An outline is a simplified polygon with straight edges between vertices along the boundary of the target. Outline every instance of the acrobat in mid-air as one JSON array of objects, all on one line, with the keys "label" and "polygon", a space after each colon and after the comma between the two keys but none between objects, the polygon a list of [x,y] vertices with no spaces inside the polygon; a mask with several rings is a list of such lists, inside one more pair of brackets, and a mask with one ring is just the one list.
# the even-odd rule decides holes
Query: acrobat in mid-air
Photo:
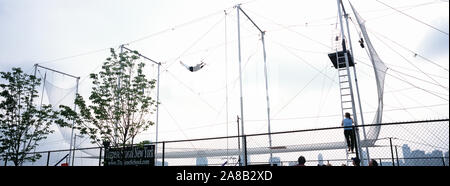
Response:
[{"label": "acrobat in mid-air", "polygon": [[194,72],[195,72],[203,68],[206,64],[205,62],[204,64],[203,60],[201,63],[194,66],[191,66],[184,64],[181,60],[180,63],[181,64],[186,67],[189,71]]}]

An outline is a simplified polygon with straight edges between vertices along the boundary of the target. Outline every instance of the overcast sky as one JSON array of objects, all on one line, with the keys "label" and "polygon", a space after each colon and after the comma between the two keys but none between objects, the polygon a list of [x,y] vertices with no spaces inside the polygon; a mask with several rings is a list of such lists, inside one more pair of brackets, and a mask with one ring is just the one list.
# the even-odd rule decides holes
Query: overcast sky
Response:
[{"label": "overcast sky", "polygon": [[[162,62],[160,97],[161,101],[159,126],[160,140],[167,140],[236,135],[236,115],[240,115],[237,45],[237,21],[235,5],[240,1],[218,0],[81,0],[0,0],[0,71],[7,71],[14,67],[21,67],[30,74],[35,63],[81,77],[80,92],[86,99],[89,95],[90,80],[86,78],[89,73],[98,72],[100,65],[109,55],[109,48],[124,44],[155,60]],[[332,41],[336,21],[337,9],[336,0],[307,1],[289,0],[252,0],[243,2],[242,7],[258,26],[266,32],[266,44],[272,125],[272,131],[278,131],[335,126],[340,126],[341,115],[336,70],[332,67],[327,55],[332,49]],[[381,1],[444,32],[439,31],[397,12],[375,0],[354,1],[353,4],[365,20],[374,46],[381,58],[390,69],[385,81],[384,122],[448,118],[449,52],[449,6],[448,1],[430,0],[401,0]],[[262,47],[258,30],[241,14],[241,31],[245,129],[246,134],[267,132],[267,120]],[[372,66],[365,52],[357,43],[359,37],[354,25],[350,22],[353,45],[358,62],[357,67],[363,110],[366,123],[371,123],[377,104],[376,86]],[[179,64],[180,60],[192,66],[203,60],[208,66],[193,74]],[[55,85],[66,88],[74,85],[70,78],[63,80],[53,77]],[[141,140],[150,139],[154,142],[154,127],[140,136]],[[149,77],[156,78],[156,66],[147,63]],[[226,120],[226,82],[228,82],[228,126]],[[345,0],[347,11],[352,11]],[[433,64],[421,57],[431,60]]]}]

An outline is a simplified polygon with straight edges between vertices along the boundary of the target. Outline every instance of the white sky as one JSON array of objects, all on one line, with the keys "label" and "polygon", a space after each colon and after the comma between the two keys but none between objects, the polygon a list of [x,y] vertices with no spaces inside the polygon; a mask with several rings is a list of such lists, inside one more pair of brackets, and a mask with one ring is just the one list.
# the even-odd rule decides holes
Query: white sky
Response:
[{"label": "white sky", "polygon": [[[7,71],[14,67],[21,67],[30,74],[35,63],[81,77],[80,92],[87,100],[90,88],[90,80],[85,78],[89,73],[97,72],[104,59],[109,56],[109,47],[117,48],[120,44],[129,43],[129,47],[155,60],[163,62],[161,78],[160,97],[161,101],[159,127],[160,140],[170,140],[222,136],[231,135],[236,135],[236,115],[240,114],[238,72],[236,11],[233,7],[238,1],[214,0],[100,0],[94,1],[76,0],[0,0],[0,71]],[[269,91],[273,131],[339,126],[341,121],[338,84],[330,80],[337,80],[336,70],[332,68],[326,53],[331,52],[331,40],[336,21],[337,9],[335,0],[308,1],[288,0],[253,0],[241,6],[261,29],[266,31],[266,46],[269,77]],[[448,36],[395,11],[374,0],[353,1],[353,4],[365,20],[373,44],[378,53],[390,69],[387,73],[406,79],[410,85],[387,74],[385,88],[385,102],[384,122],[444,118],[448,118],[449,72],[418,57],[382,37],[387,37],[448,69],[449,53]],[[265,90],[261,42],[257,31],[241,13],[242,55],[245,129],[246,134],[267,132]],[[427,0],[392,0],[386,2],[412,16],[449,33],[449,1]],[[373,119],[377,98],[373,70],[366,54],[357,44],[358,36],[352,23],[350,27],[356,57],[365,63],[357,63],[358,78],[366,123],[370,123]],[[228,111],[229,125],[226,125],[225,92],[225,22],[223,10],[227,10],[226,22],[227,26]],[[198,64],[202,58],[208,65],[197,73],[188,72],[178,61],[193,65]],[[139,138],[154,140],[154,126]],[[156,78],[156,66],[148,65],[150,76]],[[66,87],[72,82],[57,80],[61,86]],[[441,98],[414,87],[412,85],[431,91]],[[444,87],[431,84],[434,80]],[[397,53],[402,55],[416,66],[412,65]],[[417,67],[429,75],[424,75]]]}]

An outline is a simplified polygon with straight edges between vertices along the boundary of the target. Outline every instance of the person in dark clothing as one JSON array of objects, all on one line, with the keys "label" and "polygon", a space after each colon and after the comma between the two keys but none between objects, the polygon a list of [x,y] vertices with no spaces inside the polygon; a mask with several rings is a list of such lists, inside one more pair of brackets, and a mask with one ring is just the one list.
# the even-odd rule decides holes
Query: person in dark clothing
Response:
[{"label": "person in dark clothing", "polygon": [[202,63],[195,65],[197,66],[189,66],[185,64],[181,61],[180,60],[180,64],[181,64],[186,67],[189,71],[194,72],[195,72],[199,70],[205,66],[206,64],[204,62],[200,62]]},{"label": "person in dark clothing", "polygon": [[297,166],[305,166],[306,160],[304,156],[300,156],[298,159],[298,163]]},{"label": "person in dark clothing", "polygon": [[376,160],[372,159],[369,163],[369,166],[378,166],[378,164]]},{"label": "person in dark clothing", "polygon": [[343,121],[342,120],[342,125],[344,128],[344,135],[347,143],[348,151],[352,152],[352,153],[354,152],[355,144],[355,137],[353,129],[353,120],[350,115],[351,114],[347,112],[346,114],[345,112],[345,117]]},{"label": "person in dark clothing", "polygon": [[354,166],[360,166],[360,159],[357,157],[353,158],[352,157],[353,165]]}]

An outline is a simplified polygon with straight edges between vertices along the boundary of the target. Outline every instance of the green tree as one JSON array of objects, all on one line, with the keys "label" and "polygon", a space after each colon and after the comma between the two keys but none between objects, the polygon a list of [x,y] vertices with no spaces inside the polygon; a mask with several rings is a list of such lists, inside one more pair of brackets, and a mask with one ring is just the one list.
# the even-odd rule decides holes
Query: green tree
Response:
[{"label": "green tree", "polygon": [[101,146],[103,141],[110,141],[112,147],[123,147],[129,144],[133,144],[136,135],[145,130],[154,124],[150,119],[149,115],[154,113],[157,103],[151,96],[151,92],[155,87],[156,80],[152,79],[147,79],[143,71],[145,64],[139,61],[140,57],[137,51],[130,52],[128,51],[117,54],[113,48],[110,55],[103,64],[102,69],[99,73],[89,75],[93,85],[89,99],[91,103],[88,105],[81,95],[77,95],[75,102],[79,109],[78,114],[68,107],[64,107],[63,112],[70,119],[76,120],[76,127],[81,133],[90,136],[91,142]]},{"label": "green tree", "polygon": [[42,105],[40,109],[33,103],[33,99],[38,97],[36,89],[40,84],[40,80],[34,76],[26,74],[19,68],[13,68],[11,72],[0,72],[1,77],[5,83],[0,83],[0,155],[3,160],[13,161],[15,166],[21,166],[24,162],[31,161],[35,161],[41,157],[39,154],[28,154],[38,146],[38,142],[47,138],[47,135],[55,132],[49,128],[54,123],[63,127],[70,126],[60,116],[58,111],[53,110],[51,105]]}]

